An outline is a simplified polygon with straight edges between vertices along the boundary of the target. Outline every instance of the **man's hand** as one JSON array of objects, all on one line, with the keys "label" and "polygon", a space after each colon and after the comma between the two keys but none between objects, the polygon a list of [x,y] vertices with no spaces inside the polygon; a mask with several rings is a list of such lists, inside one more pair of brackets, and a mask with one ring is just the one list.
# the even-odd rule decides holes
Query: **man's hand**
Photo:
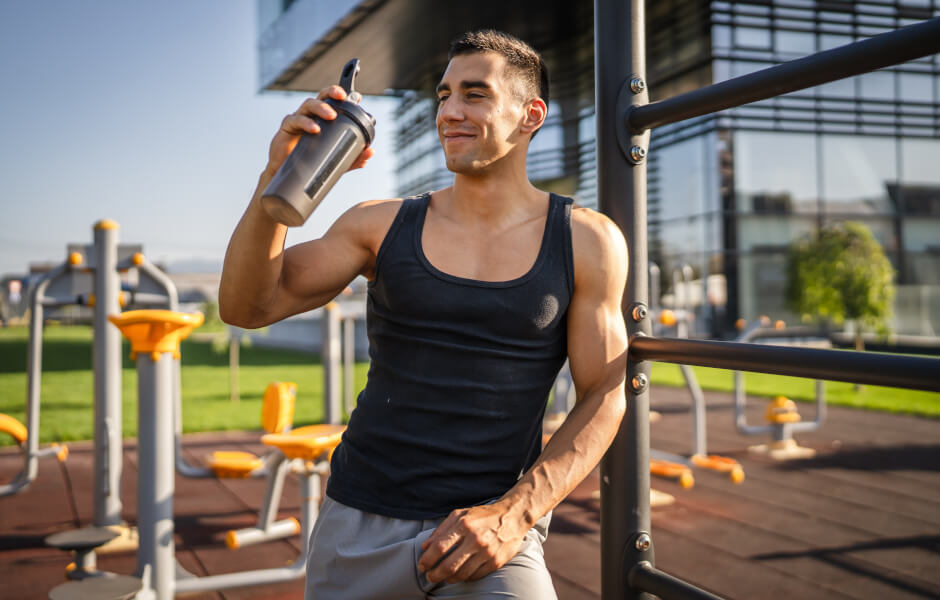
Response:
[{"label": "man's hand", "polygon": [[423,553],[418,563],[419,570],[425,573],[428,580],[433,583],[444,581],[450,583],[477,580],[500,568],[516,555],[530,526],[521,519],[512,517],[508,511],[497,503],[453,511],[422,544]]},{"label": "man's hand", "polygon": [[[269,159],[266,171],[273,176],[287,158],[298,142],[302,133],[319,134],[320,126],[313,117],[328,121],[337,118],[337,113],[330,105],[323,101],[327,98],[331,98],[342,101],[346,99],[346,91],[338,85],[333,85],[321,91],[316,99],[312,98],[305,100],[298,110],[284,118],[278,131],[272,140],[269,151]],[[349,170],[363,167],[375,151],[370,147],[365,148]]]}]

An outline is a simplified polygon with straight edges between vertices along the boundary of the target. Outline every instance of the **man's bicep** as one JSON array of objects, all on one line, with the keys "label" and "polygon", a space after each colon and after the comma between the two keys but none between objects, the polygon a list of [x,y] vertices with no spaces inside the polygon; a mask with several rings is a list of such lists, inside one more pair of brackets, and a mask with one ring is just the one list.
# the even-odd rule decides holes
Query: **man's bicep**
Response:
[{"label": "man's bicep", "polygon": [[351,209],[337,220],[323,237],[290,247],[286,250],[282,269],[279,293],[279,304],[282,311],[292,314],[321,306],[336,296],[357,276],[369,271],[374,261],[373,239],[383,225],[382,213],[378,214],[368,206],[358,206]]},{"label": "man's bicep", "polygon": [[622,299],[627,273],[627,251],[623,238],[616,226],[596,214],[589,227],[582,227],[580,235],[575,234],[575,257],[576,279],[575,293],[569,308],[568,334],[569,360],[572,376],[579,398],[588,393],[602,389],[604,393],[621,384],[625,375],[627,346],[627,336],[622,310]]}]

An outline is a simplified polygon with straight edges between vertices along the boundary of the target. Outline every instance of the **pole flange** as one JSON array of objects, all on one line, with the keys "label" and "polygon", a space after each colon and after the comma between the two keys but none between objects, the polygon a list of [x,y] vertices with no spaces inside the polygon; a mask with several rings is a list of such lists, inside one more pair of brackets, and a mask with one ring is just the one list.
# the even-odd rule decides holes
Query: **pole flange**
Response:
[{"label": "pole flange", "polygon": [[641,91],[634,91],[635,82],[644,80],[636,74],[624,81],[618,93],[616,105],[616,134],[619,148],[627,160],[634,165],[641,164],[645,159],[649,145],[650,132],[648,129],[640,131],[633,131],[629,124],[629,113],[632,108],[648,104],[649,100],[647,90],[644,81]]}]

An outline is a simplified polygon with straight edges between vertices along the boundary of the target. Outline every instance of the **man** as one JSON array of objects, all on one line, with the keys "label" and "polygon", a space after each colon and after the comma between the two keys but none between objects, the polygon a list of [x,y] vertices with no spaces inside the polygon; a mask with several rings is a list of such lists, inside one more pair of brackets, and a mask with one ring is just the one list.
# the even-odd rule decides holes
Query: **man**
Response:
[{"label": "man", "polygon": [[[542,58],[523,42],[496,31],[466,33],[451,45],[450,62],[438,85],[437,129],[448,168],[455,174],[453,186],[413,198],[367,202],[351,208],[319,239],[283,250],[286,228],[270,219],[259,204],[260,194],[302,133],[318,133],[313,117],[336,118],[323,97],[345,98],[335,85],[285,119],[271,144],[269,159],[251,203],[233,235],[225,260],[220,295],[222,319],[245,328],[259,327],[327,303],[359,274],[369,279],[368,320],[371,362],[368,381],[335,454],[325,502],[313,534],[307,572],[308,598],[555,598],[541,550],[550,511],[593,469],[613,439],[625,409],[624,386],[627,343],[621,308],[627,261],[625,243],[619,230],[604,216],[534,187],[525,175],[528,143],[547,118],[548,81]],[[577,393],[576,407],[540,453],[541,423],[549,388],[567,356]],[[367,148],[353,167],[362,167],[373,152]]]}]

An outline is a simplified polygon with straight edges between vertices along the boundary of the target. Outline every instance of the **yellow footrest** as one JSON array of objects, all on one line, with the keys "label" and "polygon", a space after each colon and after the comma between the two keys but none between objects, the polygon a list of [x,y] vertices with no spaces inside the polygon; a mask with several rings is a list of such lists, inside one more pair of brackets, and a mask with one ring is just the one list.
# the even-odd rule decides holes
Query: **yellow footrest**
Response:
[{"label": "yellow footrest", "polygon": [[739,483],[743,482],[745,475],[743,469],[738,461],[734,459],[717,455],[692,455],[691,460],[694,465],[721,473],[727,473],[734,483]]},{"label": "yellow footrest", "polygon": [[658,459],[650,459],[650,472],[655,475],[672,479],[677,479],[680,486],[686,490],[694,486],[694,477],[690,468],[686,465]]},{"label": "yellow footrest", "polygon": [[262,467],[264,463],[262,459],[251,453],[238,451],[216,451],[211,454],[208,459],[208,465],[219,478],[247,478],[255,470]]},{"label": "yellow footrest", "polygon": [[15,439],[18,444],[23,444],[27,438],[28,434],[26,427],[15,418],[5,414],[0,413],[0,432],[8,433]]},{"label": "yellow footrest", "polygon": [[340,425],[327,425],[323,424],[306,426],[295,429],[283,434],[267,434],[261,437],[262,443],[276,447],[289,458],[293,459],[297,458],[307,461],[317,460],[324,453],[331,453],[339,444],[346,426]]}]

